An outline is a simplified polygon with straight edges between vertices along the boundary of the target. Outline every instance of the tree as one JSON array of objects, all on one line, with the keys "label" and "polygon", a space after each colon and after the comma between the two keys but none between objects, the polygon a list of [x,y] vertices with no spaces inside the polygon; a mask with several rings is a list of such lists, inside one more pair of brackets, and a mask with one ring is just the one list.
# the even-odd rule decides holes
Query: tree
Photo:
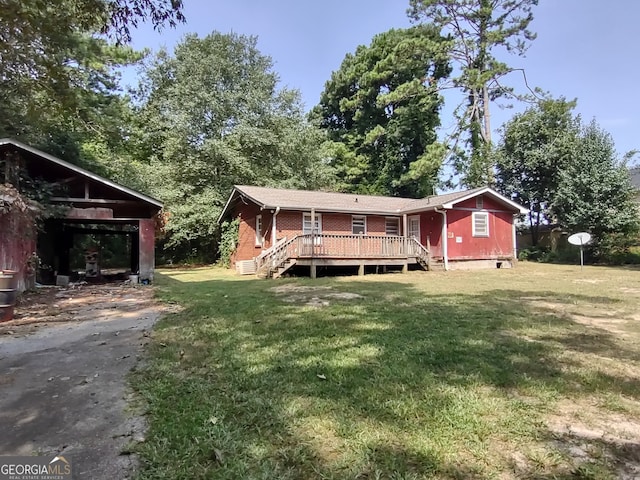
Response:
[{"label": "tree", "polygon": [[321,127],[327,130],[333,144],[333,162],[337,169],[343,190],[363,193],[417,197],[432,193],[440,165],[440,159],[435,159],[433,153],[437,149],[435,129],[440,125],[439,114],[442,100],[435,90],[436,83],[449,74],[449,66],[438,45],[442,40],[433,28],[424,25],[406,29],[394,29],[375,36],[369,46],[359,46],[354,54],[347,54],[338,71],[334,72],[326,85],[313,115],[319,118]]},{"label": "tree", "polygon": [[[62,0],[54,2],[39,0],[5,0],[0,11],[0,130],[0,135],[14,137],[74,162],[99,170],[100,165],[86,160],[84,142],[112,145],[122,141],[121,113],[127,101],[118,94],[117,68],[137,62],[143,55],[119,44],[130,40],[130,27],[149,19],[157,29],[165,24],[172,25],[183,20],[181,0]],[[116,41],[116,45],[110,44],[103,36]]]},{"label": "tree", "polygon": [[[522,56],[535,35],[527,28],[533,18],[532,9],[539,0],[410,0],[409,16],[415,20],[424,20],[437,26],[449,40],[446,44],[447,52],[455,63],[457,75],[451,83],[443,84],[441,88],[455,87],[461,90],[465,100],[455,109],[457,128],[450,138],[453,144],[449,152],[454,155],[457,169],[462,175],[464,183],[469,186],[479,186],[493,183],[492,138],[490,108],[490,102],[512,92],[501,83],[503,77],[515,69],[498,60],[495,52],[500,46],[510,53]],[[469,153],[458,146],[464,134],[468,143]]]},{"label": "tree", "polygon": [[216,253],[216,239],[219,234],[218,216],[234,184],[249,184],[313,189],[322,186],[331,180],[330,170],[322,158],[324,134],[305,121],[298,92],[287,89],[278,89],[278,76],[273,72],[271,59],[260,53],[256,46],[256,38],[233,34],[213,33],[203,38],[192,35],[186,36],[175,48],[173,56],[164,50],[145,64],[136,100],[138,104],[135,115],[138,122],[133,151],[150,192],[164,201],[169,214],[165,246],[171,255],[182,258],[199,254],[209,261]]},{"label": "tree", "polygon": [[579,128],[579,119],[571,115],[576,102],[562,99],[546,99],[522,113],[516,115],[502,127],[502,140],[497,151],[496,162],[496,188],[508,197],[527,207],[530,212],[528,216],[532,245],[537,246],[539,226],[551,220],[549,208],[557,189],[561,171],[569,164],[575,149]]},{"label": "tree", "polygon": [[560,171],[558,186],[551,205],[551,209],[561,224],[571,232],[588,231],[595,237],[595,251],[601,253],[611,236],[636,236],[638,229],[638,216],[637,205],[633,202],[634,190],[631,184],[625,160],[618,159],[611,136],[593,122],[582,128],[570,163]]}]

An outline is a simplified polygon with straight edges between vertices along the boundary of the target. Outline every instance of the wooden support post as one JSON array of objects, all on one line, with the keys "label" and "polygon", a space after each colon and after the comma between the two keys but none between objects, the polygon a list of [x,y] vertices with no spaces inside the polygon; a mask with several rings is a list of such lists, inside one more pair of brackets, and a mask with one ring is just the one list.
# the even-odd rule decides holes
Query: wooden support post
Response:
[{"label": "wooden support post", "polygon": [[139,248],[139,270],[140,280],[147,280],[151,282],[153,281],[153,277],[155,265],[154,249],[155,243],[155,228],[153,219],[139,219],[139,226],[138,238]]},{"label": "wooden support post", "polygon": [[310,278],[315,279],[317,275],[317,268],[315,264],[316,263],[311,263],[310,268]]},{"label": "wooden support post", "polygon": [[358,268],[358,275],[360,276],[364,276],[365,272],[365,267],[364,263],[361,263]]},{"label": "wooden support post", "polygon": [[128,234],[129,236],[129,240],[131,248],[130,269],[133,274],[137,274],[139,271],[139,261],[140,245],[137,232],[133,232]]},{"label": "wooden support post", "polygon": [[402,269],[402,273],[407,273],[408,271],[408,263],[406,260],[403,264]]}]

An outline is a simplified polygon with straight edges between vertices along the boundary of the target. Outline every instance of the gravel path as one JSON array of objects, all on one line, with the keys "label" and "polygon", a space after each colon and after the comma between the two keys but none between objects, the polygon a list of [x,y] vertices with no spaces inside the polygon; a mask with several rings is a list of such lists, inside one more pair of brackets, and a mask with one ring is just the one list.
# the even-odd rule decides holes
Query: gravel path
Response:
[{"label": "gravel path", "polygon": [[133,442],[143,441],[145,426],[143,417],[135,415],[130,405],[131,396],[126,379],[127,374],[136,364],[147,340],[148,332],[159,316],[162,309],[153,301],[151,288],[124,286],[87,286],[73,290],[52,290],[17,309],[18,319],[2,325],[0,332],[0,455],[63,454],[72,460],[74,479],[126,479],[136,469],[136,459],[127,452]]}]

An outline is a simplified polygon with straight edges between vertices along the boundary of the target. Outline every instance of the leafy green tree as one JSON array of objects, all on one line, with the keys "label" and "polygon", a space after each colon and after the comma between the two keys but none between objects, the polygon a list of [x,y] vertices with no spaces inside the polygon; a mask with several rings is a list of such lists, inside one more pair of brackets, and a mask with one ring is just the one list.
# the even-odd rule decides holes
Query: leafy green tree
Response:
[{"label": "leafy green tree", "polygon": [[117,141],[122,135],[119,128],[124,100],[117,93],[117,69],[140,60],[142,55],[126,47],[110,44],[106,38],[114,40],[119,44],[130,40],[130,28],[147,19],[158,28],[183,20],[181,0],[61,0],[54,2],[39,0],[5,0],[0,9],[0,130],[0,135],[14,137],[76,162],[82,161],[82,140]]},{"label": "leafy green tree", "polygon": [[633,200],[635,192],[631,184],[625,159],[619,160],[611,137],[593,121],[582,128],[572,156],[571,162],[560,171],[558,186],[554,196],[551,208],[560,223],[571,232],[588,231],[595,237],[594,247],[596,252],[602,254],[602,247],[612,235],[635,236],[638,231],[638,208]]},{"label": "leafy green tree", "polygon": [[165,246],[172,256],[185,257],[201,254],[209,261],[216,252],[216,242],[219,235],[218,216],[234,184],[247,184],[307,188],[315,188],[325,185],[331,178],[329,166],[323,159],[324,134],[305,121],[298,91],[278,88],[278,76],[273,72],[271,59],[260,53],[256,46],[256,38],[233,34],[213,33],[203,38],[191,34],[175,47],[173,56],[163,50],[145,65],[137,98],[136,117],[139,123],[135,135],[133,152],[141,166],[140,170],[151,193],[164,201],[169,214]]},{"label": "leafy green tree", "polygon": [[573,116],[572,111],[577,102],[560,99],[556,100],[552,99],[541,100],[538,104],[515,116],[502,127],[502,139],[497,150],[496,179],[496,188],[504,194],[528,208],[530,212],[528,216],[532,245],[538,245],[540,225],[551,221],[549,208],[557,189],[561,171],[570,163],[575,147],[579,130],[579,119]]},{"label": "leafy green tree", "polygon": [[[453,155],[458,172],[462,174],[463,182],[469,186],[479,186],[493,183],[492,132],[491,127],[490,102],[513,92],[501,83],[504,76],[516,70],[497,58],[496,51],[502,49],[520,56],[524,55],[528,45],[536,36],[527,28],[533,18],[532,10],[539,0],[410,0],[409,16],[417,21],[422,20],[436,25],[449,40],[445,45],[447,53],[453,61],[456,74],[450,82],[441,84],[441,88],[457,88],[462,92],[463,101],[455,110],[457,128],[450,139],[452,145],[448,153]],[[468,149],[463,148],[461,140],[466,140]]]},{"label": "leafy green tree", "polygon": [[341,66],[327,83],[314,113],[333,142],[333,161],[338,171],[342,189],[355,192],[419,197],[431,193],[440,165],[440,159],[434,159],[430,146],[437,141],[435,130],[440,124],[439,115],[442,99],[436,92],[435,85],[450,72],[447,61],[438,45],[441,39],[434,28],[423,25],[407,29],[394,29],[375,36],[369,46],[359,46],[354,54],[347,54]]}]

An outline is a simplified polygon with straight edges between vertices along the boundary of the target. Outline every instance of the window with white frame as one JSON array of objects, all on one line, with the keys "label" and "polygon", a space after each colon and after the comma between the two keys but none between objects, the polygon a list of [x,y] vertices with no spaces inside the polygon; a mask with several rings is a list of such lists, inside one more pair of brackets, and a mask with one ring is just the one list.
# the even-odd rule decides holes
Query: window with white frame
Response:
[{"label": "window with white frame", "polygon": [[472,235],[475,237],[489,237],[489,216],[488,212],[472,212]]},{"label": "window with white frame", "polygon": [[320,234],[322,233],[322,229],[321,214],[315,214],[315,225],[312,225],[311,217],[311,213],[303,213],[303,234],[307,235],[313,233]]},{"label": "window with white frame", "polygon": [[352,216],[352,234],[356,235],[357,234],[366,234],[366,217],[364,216],[354,216],[356,215]]},{"label": "window with white frame", "polygon": [[482,209],[484,208],[483,203],[483,197],[482,195],[478,195],[480,196],[476,197],[476,208],[481,210]]},{"label": "window with white frame", "polygon": [[399,221],[400,219],[396,217],[389,217],[385,219],[385,231],[386,235],[391,236],[398,236],[399,234]]},{"label": "window with white frame", "polygon": [[255,245],[258,246],[262,246],[264,242],[263,232],[262,225],[262,215],[258,215],[256,216],[255,225]]}]

